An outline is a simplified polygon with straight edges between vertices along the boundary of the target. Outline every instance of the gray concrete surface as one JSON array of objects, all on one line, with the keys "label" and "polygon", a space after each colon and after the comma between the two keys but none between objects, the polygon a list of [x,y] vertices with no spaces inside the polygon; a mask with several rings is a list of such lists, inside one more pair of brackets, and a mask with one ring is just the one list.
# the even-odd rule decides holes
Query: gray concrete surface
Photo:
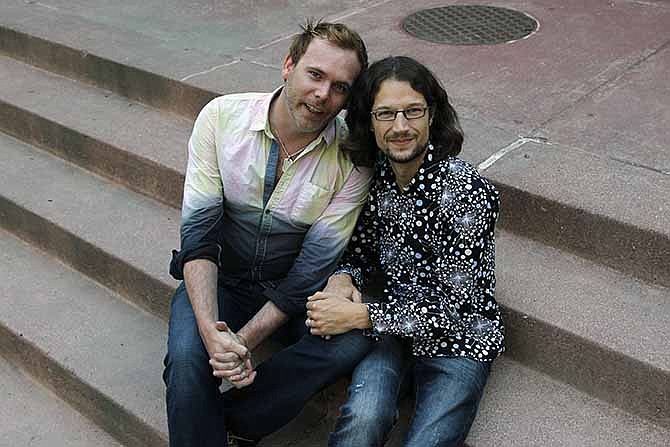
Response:
[{"label": "gray concrete surface", "polygon": [[[508,316],[512,356],[631,411],[670,425],[667,391],[670,383],[670,358],[664,345],[670,330],[665,323],[670,316],[670,294],[667,289],[647,285],[580,258],[506,232],[500,231],[498,241],[498,300],[511,310]],[[4,208],[2,224],[66,261],[147,309],[166,318],[169,295],[175,283],[166,273],[167,255],[163,264],[156,261],[176,245],[177,211],[131,192],[108,181],[88,175],[84,170],[5,136],[0,141],[4,156],[0,161],[0,169],[6,173],[7,186],[2,194]],[[523,317],[529,315],[534,325],[531,332]],[[555,337],[551,344],[545,342],[549,335]]]},{"label": "gray concrete surface", "polygon": [[125,444],[136,438],[143,439],[151,446],[166,431],[162,399],[155,397],[162,395],[161,362],[164,350],[163,338],[166,328],[163,321],[130,305],[96,283],[2,231],[0,235],[2,277],[6,279],[0,287],[0,319],[0,350],[5,357],[27,369],[64,399],[91,418]]},{"label": "gray concrete surface", "polygon": [[[111,7],[102,2],[24,2],[15,0],[0,6],[2,31],[25,32],[72,48],[66,55],[52,45],[48,51],[32,40],[18,44],[5,35],[3,51],[88,79],[116,88],[132,97],[191,116],[208,96],[194,86],[213,92],[269,89],[279,82],[278,70],[289,40],[303,16],[312,15],[341,20],[362,31],[373,59],[390,54],[410,54],[427,63],[443,79],[461,114],[468,134],[463,157],[476,163],[507,151],[521,137],[543,137],[544,144],[523,143],[486,169],[484,173],[508,188],[507,195],[515,201],[502,221],[508,228],[558,247],[603,260],[612,267],[666,286],[670,285],[670,272],[663,258],[670,250],[670,231],[663,221],[669,210],[662,199],[667,189],[667,128],[670,118],[664,104],[669,93],[662,74],[667,71],[670,10],[666,1],[571,1],[557,5],[547,0],[490,3],[524,11],[539,19],[540,30],[526,39],[505,45],[459,47],[422,42],[401,31],[401,18],[415,10],[454,2],[421,1],[410,4],[395,0],[321,3],[228,2],[215,4],[171,0],[156,16],[151,2],[140,5],[128,0]],[[529,214],[543,217],[542,208],[553,208],[545,223],[524,215],[524,202],[532,203]],[[553,218],[557,231],[540,231]],[[125,81],[117,86],[109,70]],[[610,230],[616,238],[602,237]],[[138,92],[130,86],[143,83]],[[298,9],[303,13],[287,17]],[[538,195],[546,200],[532,201]],[[108,58],[104,64],[97,57]]]},{"label": "gray concrete surface", "polygon": [[121,445],[102,429],[78,413],[55,395],[34,381],[4,358],[0,356],[0,398],[2,402],[0,409],[0,446],[22,447],[26,446],[41,447],[88,447],[93,445],[104,447],[121,447]]},{"label": "gray concrete surface", "polygon": [[[7,298],[0,303],[0,326],[20,335],[22,346],[9,345],[6,337],[0,337],[0,353],[27,368],[69,401],[125,441],[123,445],[164,445],[166,430],[161,394],[160,363],[164,348],[164,322],[110,295],[107,290],[0,230],[1,274],[9,280],[0,284],[0,294]],[[662,446],[670,434],[667,428],[658,427],[511,360],[497,362],[478,417],[468,442],[473,447],[490,445],[511,446],[619,446],[638,445]],[[333,420],[311,408],[281,432],[264,441],[263,447],[303,447],[322,445]],[[136,417],[159,437],[150,443],[147,433],[138,433],[130,415]],[[54,402],[38,402],[35,410],[31,404],[39,397],[31,393],[31,403],[24,402],[29,411],[47,411]],[[398,445],[399,429],[392,447]],[[34,298],[30,301],[23,299],[26,293]],[[11,393],[18,393],[17,388],[12,384]],[[77,437],[78,429],[68,435]]]},{"label": "gray concrete surface", "polygon": [[[505,45],[470,47],[443,46],[417,40],[402,32],[400,19],[418,9],[462,2],[425,0],[409,3],[400,0],[308,2],[170,0],[166,2],[42,0],[7,0],[0,5],[0,52],[78,80],[64,79],[0,56],[0,114],[3,130],[162,201],[176,206],[176,190],[155,185],[163,171],[181,176],[189,124],[200,106],[217,92],[264,91],[278,85],[280,64],[290,39],[305,15],[342,21],[361,31],[373,60],[391,54],[409,54],[428,64],[443,81],[455,103],[467,133],[463,157],[479,165],[503,190],[503,227],[534,242],[501,230],[499,241],[499,300],[508,306],[511,357],[522,362],[501,360],[469,442],[473,445],[665,445],[670,437],[667,330],[670,240],[668,137],[670,91],[666,73],[670,71],[670,3],[666,1],[551,0],[473,1],[523,10],[540,20],[540,29],[529,38]],[[174,285],[165,272],[170,250],[176,246],[177,211],[97,178],[23,144],[2,136],[1,180],[0,209],[1,224],[164,318],[167,296]],[[90,345],[78,335],[55,330],[67,347],[38,335],[27,341],[20,336],[34,305],[51,296],[67,301],[69,284],[58,281],[63,275],[78,285],[81,278],[60,272],[48,283],[34,283],[37,301],[17,300],[0,328],[5,351],[19,343],[38,357],[46,355],[63,378],[53,382],[86,391],[70,402],[76,407],[88,398],[112,415],[119,411],[133,423],[128,445],[164,445],[162,397],[141,408],[114,386],[92,381],[91,372],[76,364],[106,368],[111,363],[92,359],[90,351],[67,353]],[[318,404],[266,445],[320,445],[328,429],[326,404]],[[117,331],[142,332],[121,316],[111,326]],[[12,273],[6,286],[18,297],[23,274]],[[100,410],[94,417],[105,428],[123,438]],[[143,384],[160,373],[141,370],[132,380]],[[135,360],[150,361],[150,345],[131,354]],[[141,159],[142,169],[123,178],[116,176]],[[94,318],[73,309],[87,332]],[[12,350],[15,360],[30,365],[29,359]],[[26,265],[48,261],[27,256]],[[146,388],[162,395],[156,382]],[[58,270],[50,259],[44,268]],[[528,366],[554,376],[551,380]]]},{"label": "gray concrete surface", "polygon": [[165,318],[168,312],[169,298],[177,283],[167,272],[171,249],[179,245],[179,213],[176,209],[141,196],[111,182],[89,174],[82,169],[42,151],[36,151],[24,143],[0,134],[0,145],[3,155],[0,159],[0,170],[5,172],[3,190],[0,196],[2,225],[47,251],[55,254],[104,285],[131,299],[143,307]]}]

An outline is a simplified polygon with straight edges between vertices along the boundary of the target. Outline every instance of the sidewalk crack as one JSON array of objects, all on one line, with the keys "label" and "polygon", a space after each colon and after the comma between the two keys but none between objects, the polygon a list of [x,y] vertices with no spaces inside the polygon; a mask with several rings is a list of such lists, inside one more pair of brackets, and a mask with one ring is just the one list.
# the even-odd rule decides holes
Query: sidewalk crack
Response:
[{"label": "sidewalk crack", "polygon": [[239,57],[233,61],[215,66],[203,71],[190,74],[180,79],[181,83],[182,82],[186,81],[195,77],[213,72],[221,68],[229,66],[234,65],[242,61]]},{"label": "sidewalk crack", "polygon": [[497,151],[477,166],[477,169],[482,172],[490,167],[499,160],[509,153],[516,150],[529,142],[541,144],[550,144],[546,138],[540,137],[526,137],[520,136],[519,138],[507,146]]}]

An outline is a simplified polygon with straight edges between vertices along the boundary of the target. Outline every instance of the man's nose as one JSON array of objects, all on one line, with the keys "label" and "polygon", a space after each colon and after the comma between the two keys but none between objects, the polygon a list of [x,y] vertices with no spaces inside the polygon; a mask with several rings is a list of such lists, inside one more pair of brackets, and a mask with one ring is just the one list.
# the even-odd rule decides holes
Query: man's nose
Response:
[{"label": "man's nose", "polygon": [[331,86],[329,82],[320,82],[315,91],[315,95],[318,99],[325,100],[328,98],[330,91]]},{"label": "man's nose", "polygon": [[409,128],[409,124],[407,119],[404,115],[403,112],[397,112],[395,118],[393,122],[393,129],[398,130],[405,130]]}]

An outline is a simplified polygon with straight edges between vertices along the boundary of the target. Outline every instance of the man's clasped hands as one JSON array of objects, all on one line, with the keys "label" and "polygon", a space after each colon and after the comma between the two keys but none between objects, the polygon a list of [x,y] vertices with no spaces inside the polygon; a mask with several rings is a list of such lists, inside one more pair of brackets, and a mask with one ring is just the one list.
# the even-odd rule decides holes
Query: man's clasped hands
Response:
[{"label": "man's clasped hands", "polygon": [[[349,275],[335,275],[330,277],[324,290],[309,297],[306,304],[307,316],[305,323],[312,335],[322,336],[327,339],[331,336],[344,333],[355,328],[351,323],[352,306],[359,306],[362,301],[362,296],[360,292],[353,284]],[[213,376],[227,380],[236,388],[242,388],[252,384],[257,374],[252,362],[251,353],[244,338],[230,329],[224,321],[218,321],[215,325],[216,330],[203,336],[210,358],[209,363],[213,369]]]}]

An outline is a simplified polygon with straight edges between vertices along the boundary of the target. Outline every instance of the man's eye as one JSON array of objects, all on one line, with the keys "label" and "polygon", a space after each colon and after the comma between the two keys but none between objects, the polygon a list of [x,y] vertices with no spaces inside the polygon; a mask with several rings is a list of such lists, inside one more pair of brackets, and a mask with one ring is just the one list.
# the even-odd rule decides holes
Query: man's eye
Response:
[{"label": "man's eye", "polygon": [[310,76],[315,79],[319,79],[321,77],[319,72],[313,71],[309,71]]},{"label": "man's eye", "polygon": [[346,85],[340,84],[336,84],[334,87],[337,92],[343,94],[347,94],[349,90],[349,87]]},{"label": "man's eye", "polygon": [[381,120],[387,120],[391,119],[395,116],[395,112],[393,111],[378,111],[377,114],[377,118]]},{"label": "man's eye", "polygon": [[418,117],[420,117],[423,113],[424,109],[422,108],[410,108],[405,110],[406,117],[407,116],[411,118]]}]

